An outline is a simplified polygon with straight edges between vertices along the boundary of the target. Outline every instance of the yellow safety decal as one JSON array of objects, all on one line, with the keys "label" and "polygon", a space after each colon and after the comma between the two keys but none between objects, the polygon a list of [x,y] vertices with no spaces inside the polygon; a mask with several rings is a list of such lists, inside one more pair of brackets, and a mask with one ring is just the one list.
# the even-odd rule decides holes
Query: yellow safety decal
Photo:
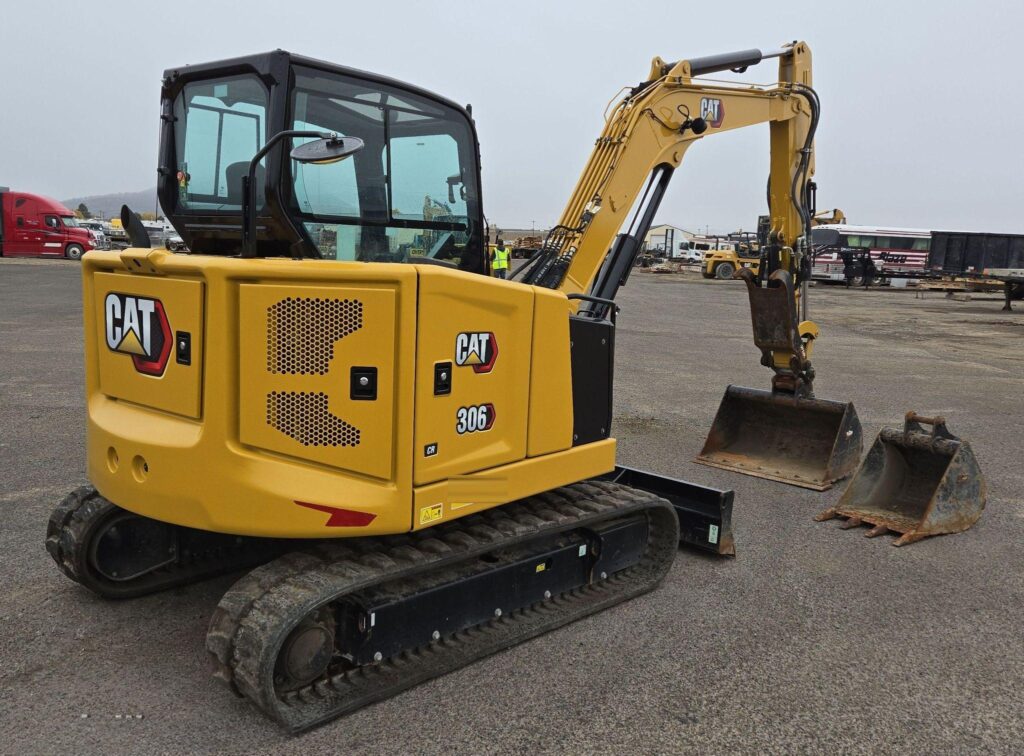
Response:
[{"label": "yellow safety decal", "polygon": [[422,508],[420,511],[420,524],[423,525],[441,519],[443,515],[443,506],[442,502],[437,504]]},{"label": "yellow safety decal", "polygon": [[542,572],[546,570],[546,563],[544,562],[540,562],[542,563],[537,564],[535,568],[535,572],[538,573]]}]

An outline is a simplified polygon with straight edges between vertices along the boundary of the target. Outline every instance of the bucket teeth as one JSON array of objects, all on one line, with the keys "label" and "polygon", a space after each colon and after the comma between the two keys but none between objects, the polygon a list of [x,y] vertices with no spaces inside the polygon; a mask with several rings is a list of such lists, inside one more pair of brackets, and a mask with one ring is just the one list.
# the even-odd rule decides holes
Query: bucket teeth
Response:
[{"label": "bucket teeth", "polygon": [[910,532],[904,534],[893,542],[892,545],[897,547],[910,544],[925,538],[929,534],[917,532]]},{"label": "bucket teeth", "polygon": [[911,412],[906,415],[903,428],[883,428],[848,484],[837,504],[819,513],[814,519],[822,521],[838,517],[848,518],[840,527],[847,529],[866,523],[873,527],[864,535],[873,538],[889,532],[899,535],[892,545],[903,546],[930,536],[961,532],[971,527],[980,517],[985,505],[987,487],[977,460],[968,443],[949,432],[942,417],[924,417]]}]

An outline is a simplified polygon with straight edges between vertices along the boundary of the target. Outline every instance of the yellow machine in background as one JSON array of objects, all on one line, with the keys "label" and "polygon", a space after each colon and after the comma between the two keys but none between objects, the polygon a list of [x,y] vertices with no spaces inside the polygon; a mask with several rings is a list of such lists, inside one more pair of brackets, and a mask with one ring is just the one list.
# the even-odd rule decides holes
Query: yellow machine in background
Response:
[{"label": "yellow machine in background", "polygon": [[[766,54],[756,50],[671,63],[655,58],[649,74],[614,107],[560,221],[514,282],[490,279],[475,128],[467,109],[410,85],[280,51],[167,71],[163,80],[159,199],[191,254],[154,250],[134,213],[122,213],[134,246],[121,253],[91,253],[83,260],[90,486],[74,492],[52,513],[46,547],[66,574],[102,596],[131,597],[262,563],[227,592],[212,620],[207,643],[218,677],[289,729],[303,729],[653,588],[669,569],[679,543],[731,555],[731,493],[617,466],[611,429],[616,293],[625,282],[666,188],[692,142],[759,122],[771,124],[771,237],[757,278],[747,274],[756,340],[774,377],[773,392],[727,392],[728,402],[748,401],[752,426],[721,428],[719,448],[704,460],[743,470],[738,455],[759,437],[822,443],[809,358],[815,325],[797,320],[810,220],[805,199],[817,113],[807,45],[796,43]],[[767,57],[779,58],[779,83],[766,87],[729,85],[694,77],[754,65]]]},{"label": "yellow machine in background", "polygon": [[[759,216],[759,237],[763,236],[766,238],[750,241],[737,241],[726,249],[713,249],[705,252],[701,264],[703,277],[707,279],[729,280],[734,278],[734,274],[742,268],[749,269],[754,276],[759,275],[762,254],[761,247],[768,245],[767,236],[770,229],[771,216]],[[811,223],[813,227],[830,223],[846,223],[846,216],[840,209],[813,213]]]},{"label": "yellow machine in background", "polygon": [[840,208],[835,208],[829,211],[822,211],[817,213],[813,216],[812,223],[813,226],[836,224],[847,224],[847,219],[844,212]]},{"label": "yellow machine in background", "polygon": [[746,247],[742,249],[728,249],[710,250],[705,253],[701,265],[703,278],[725,280],[732,279],[737,270],[744,268],[749,269],[755,276],[759,275],[761,256],[760,249],[753,249]]}]

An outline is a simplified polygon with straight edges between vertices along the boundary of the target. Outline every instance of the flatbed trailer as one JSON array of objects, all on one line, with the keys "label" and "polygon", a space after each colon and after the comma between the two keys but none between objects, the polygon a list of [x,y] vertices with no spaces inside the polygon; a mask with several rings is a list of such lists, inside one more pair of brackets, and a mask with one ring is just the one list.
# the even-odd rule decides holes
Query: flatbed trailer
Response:
[{"label": "flatbed trailer", "polygon": [[1012,268],[1000,269],[989,269],[987,277],[990,280],[999,281],[1003,286],[1005,301],[1003,311],[1012,311],[1011,301],[1024,299],[1024,268]]},{"label": "flatbed trailer", "polygon": [[933,231],[928,268],[930,274],[936,278],[1002,284],[1005,298],[1004,311],[1012,311],[1011,300],[1024,298],[1024,234],[1004,234],[981,232],[951,232]]}]

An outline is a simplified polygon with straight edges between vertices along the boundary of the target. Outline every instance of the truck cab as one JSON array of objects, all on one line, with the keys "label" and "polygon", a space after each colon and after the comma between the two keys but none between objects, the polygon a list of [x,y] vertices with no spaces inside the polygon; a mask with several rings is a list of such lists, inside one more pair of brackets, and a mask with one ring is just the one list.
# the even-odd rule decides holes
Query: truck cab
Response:
[{"label": "truck cab", "polygon": [[43,196],[22,192],[0,190],[0,255],[7,257],[63,257],[75,260],[80,259],[84,253],[95,248],[94,237],[87,228],[81,227],[73,212],[55,200]]}]

